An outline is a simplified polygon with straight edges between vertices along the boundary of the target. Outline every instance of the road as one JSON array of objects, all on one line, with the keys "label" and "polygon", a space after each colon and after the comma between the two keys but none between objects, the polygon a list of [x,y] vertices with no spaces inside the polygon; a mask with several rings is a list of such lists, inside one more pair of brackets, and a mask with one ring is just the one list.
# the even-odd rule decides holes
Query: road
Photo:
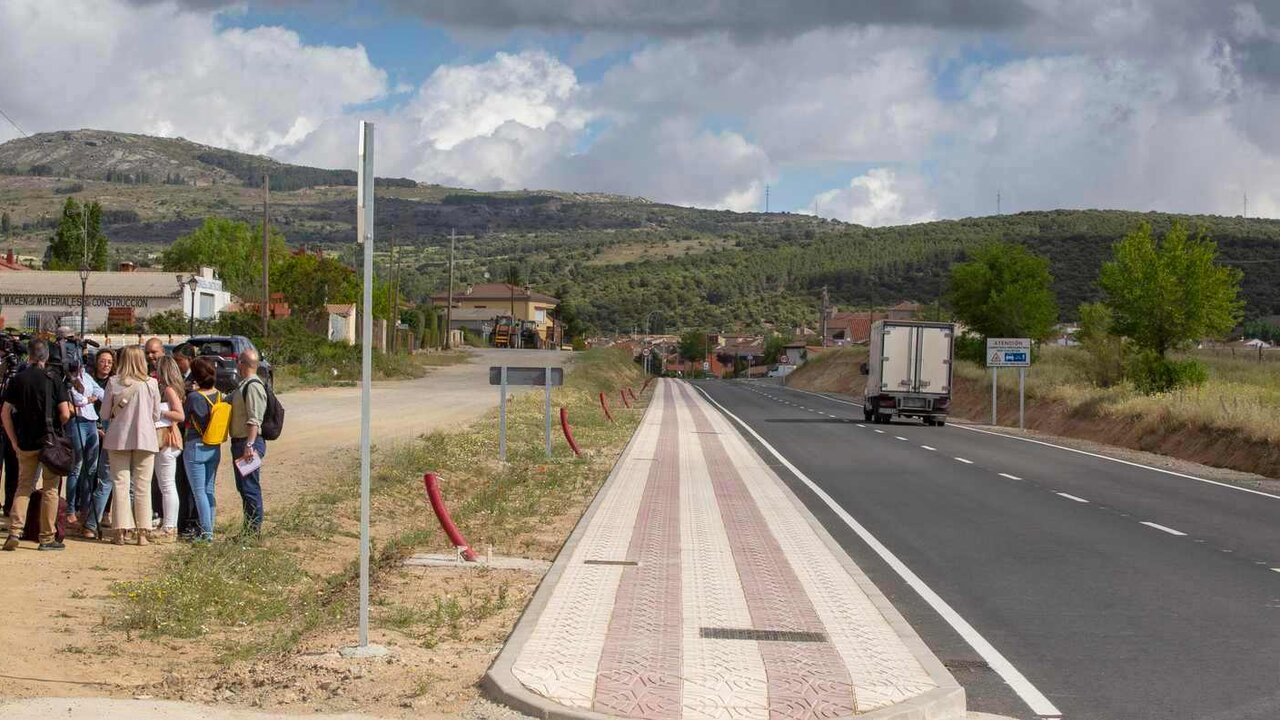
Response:
[{"label": "road", "polygon": [[809,507],[888,596],[967,689],[970,710],[1027,718],[1060,716],[1072,720],[1273,720],[1280,717],[1280,497],[1172,474],[955,425],[937,429],[907,422],[884,425],[864,423],[860,406],[763,382],[709,382],[697,386],[750,429],[745,431]]}]

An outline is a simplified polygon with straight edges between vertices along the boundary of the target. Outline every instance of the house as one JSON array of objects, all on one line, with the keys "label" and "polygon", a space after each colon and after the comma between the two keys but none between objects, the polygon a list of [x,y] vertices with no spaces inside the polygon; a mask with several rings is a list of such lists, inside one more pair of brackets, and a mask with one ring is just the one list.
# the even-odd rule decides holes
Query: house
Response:
[{"label": "house", "polygon": [[356,304],[326,304],[325,308],[328,313],[327,337],[329,341],[344,343],[350,345],[355,343],[357,338],[356,322],[357,318]]},{"label": "house", "polygon": [[[453,293],[453,307],[450,313],[450,329],[470,329],[484,333],[493,326],[493,320],[500,316],[510,316],[519,321],[531,321],[536,324],[538,333],[543,342],[557,348],[562,341],[562,330],[552,316],[559,303],[558,299],[534,290],[529,285],[519,286],[507,283],[485,283],[476,285],[469,285],[461,292]],[[447,308],[449,301],[449,293],[438,293],[430,296],[434,306]]]}]

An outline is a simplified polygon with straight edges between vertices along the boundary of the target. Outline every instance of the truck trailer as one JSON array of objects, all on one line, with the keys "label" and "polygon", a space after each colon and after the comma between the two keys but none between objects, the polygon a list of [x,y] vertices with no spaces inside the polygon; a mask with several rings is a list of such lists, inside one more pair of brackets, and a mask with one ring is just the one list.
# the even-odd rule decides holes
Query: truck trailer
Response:
[{"label": "truck trailer", "polygon": [[871,330],[869,356],[861,369],[867,380],[864,392],[864,417],[868,422],[885,423],[896,417],[919,417],[926,425],[945,425],[951,398],[953,346],[955,327],[949,323],[881,320],[874,323]]}]

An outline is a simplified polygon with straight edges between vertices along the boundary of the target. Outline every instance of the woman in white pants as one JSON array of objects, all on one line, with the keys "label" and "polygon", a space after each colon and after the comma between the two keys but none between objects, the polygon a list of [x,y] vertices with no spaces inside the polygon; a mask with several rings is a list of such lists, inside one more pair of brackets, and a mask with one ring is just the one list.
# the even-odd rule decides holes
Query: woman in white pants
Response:
[{"label": "woman in white pants", "polygon": [[[127,532],[135,531],[138,545],[147,545],[151,519],[151,495],[150,488],[155,456],[159,448],[155,424],[159,420],[161,399],[157,382],[148,376],[145,356],[140,346],[128,346],[121,350],[118,373],[107,382],[101,416],[108,426],[103,445],[108,452],[113,485],[112,522],[115,543],[123,546]],[[128,502],[132,488],[132,503]]]},{"label": "woman in white pants", "polygon": [[159,446],[154,469],[161,496],[162,522],[160,532],[152,538],[162,543],[176,540],[179,501],[176,484],[177,465],[181,460],[183,441],[179,428],[185,417],[182,399],[184,395],[185,387],[177,362],[171,356],[160,357],[156,364],[156,371],[162,403],[160,417],[156,424]]}]

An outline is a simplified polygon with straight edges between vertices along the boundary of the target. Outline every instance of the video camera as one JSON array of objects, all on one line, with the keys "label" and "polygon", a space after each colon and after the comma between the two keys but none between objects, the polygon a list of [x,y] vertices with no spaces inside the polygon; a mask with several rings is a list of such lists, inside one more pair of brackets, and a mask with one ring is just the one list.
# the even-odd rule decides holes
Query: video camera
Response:
[{"label": "video camera", "polygon": [[8,383],[17,373],[24,363],[23,359],[27,354],[27,342],[31,339],[31,335],[14,333],[9,331],[0,331],[0,395],[7,387]]}]

